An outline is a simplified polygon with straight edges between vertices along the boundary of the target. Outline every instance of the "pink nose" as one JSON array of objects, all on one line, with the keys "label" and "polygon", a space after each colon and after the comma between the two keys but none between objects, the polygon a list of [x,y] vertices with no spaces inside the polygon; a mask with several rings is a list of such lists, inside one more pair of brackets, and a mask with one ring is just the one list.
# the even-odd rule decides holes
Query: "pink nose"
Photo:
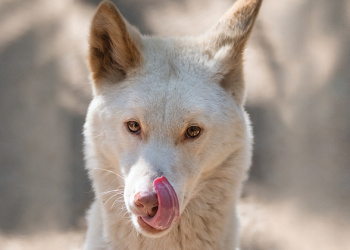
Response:
[{"label": "pink nose", "polygon": [[151,217],[155,216],[158,210],[158,198],[156,193],[154,192],[139,192],[135,194],[134,198],[134,202],[140,212],[142,216],[147,216]]}]

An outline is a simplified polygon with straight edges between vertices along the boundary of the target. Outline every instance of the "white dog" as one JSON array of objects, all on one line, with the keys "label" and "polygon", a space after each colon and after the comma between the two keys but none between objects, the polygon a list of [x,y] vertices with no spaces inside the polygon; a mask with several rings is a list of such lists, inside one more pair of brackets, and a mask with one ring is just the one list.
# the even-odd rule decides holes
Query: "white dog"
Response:
[{"label": "white dog", "polygon": [[94,97],[89,107],[85,125],[85,145],[86,165],[95,193],[95,200],[88,214],[88,229],[85,249],[175,249],[233,249],[238,248],[236,207],[243,182],[246,178],[251,159],[252,136],[248,117],[243,109],[245,92],[242,63],[243,51],[261,5],[262,0],[238,0],[214,27],[200,37],[170,38],[163,39],[141,35],[136,28],[127,23],[112,3],[106,0],[100,4],[91,24],[89,63],[92,72]]}]

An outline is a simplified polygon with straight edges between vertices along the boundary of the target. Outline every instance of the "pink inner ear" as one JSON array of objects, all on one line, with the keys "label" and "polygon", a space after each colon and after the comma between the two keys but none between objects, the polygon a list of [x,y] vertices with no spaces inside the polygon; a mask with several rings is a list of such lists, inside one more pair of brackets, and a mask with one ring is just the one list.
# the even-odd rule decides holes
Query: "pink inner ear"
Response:
[{"label": "pink inner ear", "polygon": [[175,191],[172,186],[164,176],[155,179],[153,184],[158,197],[158,211],[154,217],[141,217],[145,222],[152,227],[158,230],[162,230],[166,229],[170,227],[172,222],[176,222],[179,218],[179,204],[177,196]]}]

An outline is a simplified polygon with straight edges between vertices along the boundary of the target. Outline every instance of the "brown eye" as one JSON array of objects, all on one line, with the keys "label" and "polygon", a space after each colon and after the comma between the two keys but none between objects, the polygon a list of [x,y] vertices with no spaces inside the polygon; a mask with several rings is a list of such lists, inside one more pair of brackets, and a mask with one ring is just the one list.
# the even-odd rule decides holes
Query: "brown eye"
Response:
[{"label": "brown eye", "polygon": [[140,125],[137,122],[133,121],[129,121],[128,123],[127,121],[127,126],[130,132],[133,133],[138,133],[141,129]]},{"label": "brown eye", "polygon": [[201,128],[197,126],[190,126],[186,131],[186,136],[191,138],[195,138],[196,137],[200,134],[201,130]]}]

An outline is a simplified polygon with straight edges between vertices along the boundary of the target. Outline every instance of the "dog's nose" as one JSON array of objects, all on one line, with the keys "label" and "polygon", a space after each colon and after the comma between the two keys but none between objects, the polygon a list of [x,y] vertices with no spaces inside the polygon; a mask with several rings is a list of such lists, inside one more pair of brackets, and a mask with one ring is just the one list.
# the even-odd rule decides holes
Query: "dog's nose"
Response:
[{"label": "dog's nose", "polygon": [[141,212],[142,216],[148,216],[152,217],[155,216],[158,210],[158,198],[156,193],[154,192],[139,192],[135,194],[134,198],[134,202],[140,212]]}]

